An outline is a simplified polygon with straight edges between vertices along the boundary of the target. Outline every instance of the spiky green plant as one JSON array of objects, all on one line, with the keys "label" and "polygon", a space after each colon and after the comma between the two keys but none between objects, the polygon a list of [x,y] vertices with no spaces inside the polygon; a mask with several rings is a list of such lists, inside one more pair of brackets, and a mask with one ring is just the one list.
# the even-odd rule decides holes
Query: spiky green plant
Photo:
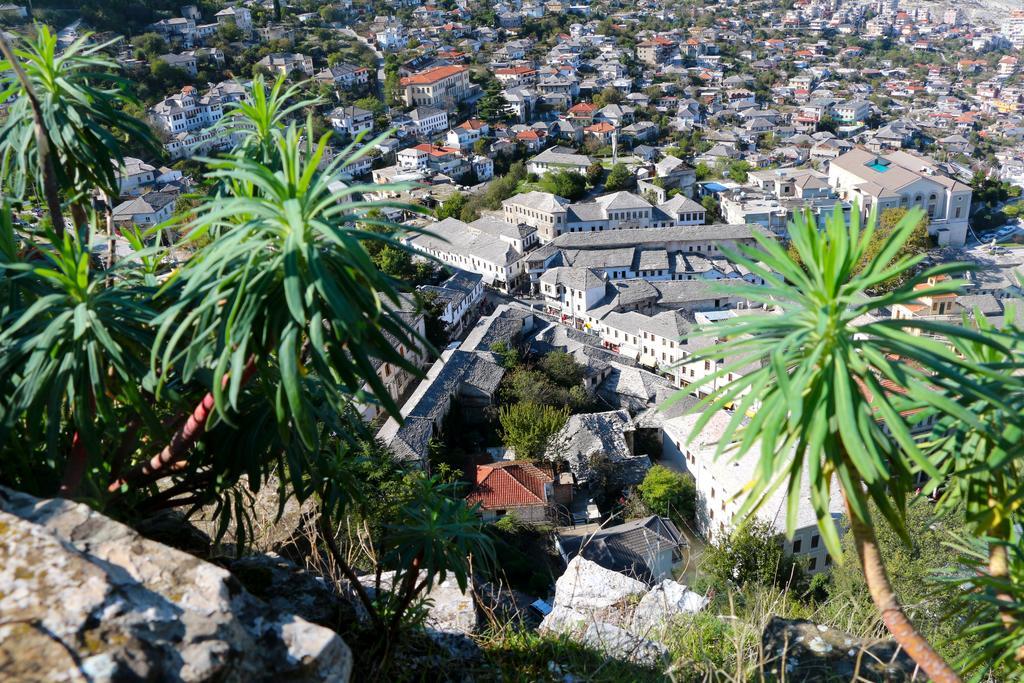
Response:
[{"label": "spiky green plant", "polygon": [[[759,456],[740,514],[750,514],[779,487],[787,491],[787,529],[794,531],[803,482],[810,482],[810,499],[827,550],[840,561],[839,533],[830,511],[833,488],[838,486],[844,497],[859,556],[871,594],[889,631],[936,681],[957,680],[957,676],[911,625],[891,588],[871,525],[886,522],[909,542],[904,524],[905,504],[921,473],[937,479],[939,472],[915,439],[914,424],[938,410],[976,424],[974,416],[935,388],[937,383],[981,389],[974,373],[984,371],[957,356],[948,339],[968,339],[991,344],[993,340],[970,329],[934,321],[888,319],[890,307],[957,291],[962,283],[947,276],[964,270],[963,264],[944,264],[919,272],[894,291],[875,298],[868,295],[875,285],[913,273],[923,256],[895,258],[921,216],[916,209],[903,217],[881,254],[860,269],[877,223],[874,214],[863,228],[856,210],[848,224],[837,210],[820,233],[811,217],[802,214],[790,227],[790,235],[799,257],[799,264],[772,238],[756,233],[757,246],[726,252],[729,258],[763,279],[767,285],[730,284],[728,293],[768,307],[767,315],[740,315],[701,331],[724,340],[687,359],[686,363],[714,362],[720,369],[687,389],[701,390],[732,375],[736,377],[698,403],[703,412],[693,432],[697,435],[720,408],[736,406],[718,446],[718,453],[738,457],[759,444]],[[883,519],[872,519],[867,506],[869,498],[877,505]]]}]

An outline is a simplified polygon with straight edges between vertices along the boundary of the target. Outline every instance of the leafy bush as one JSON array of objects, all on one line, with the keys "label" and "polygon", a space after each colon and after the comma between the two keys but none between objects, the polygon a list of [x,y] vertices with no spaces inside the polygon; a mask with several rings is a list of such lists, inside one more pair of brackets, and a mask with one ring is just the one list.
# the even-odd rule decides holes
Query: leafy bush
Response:
[{"label": "leafy bush", "polygon": [[565,424],[569,414],[568,407],[560,409],[531,402],[521,402],[501,408],[499,416],[504,444],[515,451],[517,459],[535,460],[543,455],[551,439]]},{"label": "leafy bush", "polygon": [[776,531],[770,524],[757,520],[749,520],[734,530],[729,535],[706,547],[701,564],[703,570],[717,587],[723,589],[731,585],[743,588],[750,584],[780,588],[801,588],[803,581],[803,571],[800,565],[784,548],[784,536]]},{"label": "leafy bush", "polygon": [[692,527],[695,515],[696,493],[696,485],[692,476],[672,470],[662,465],[655,465],[647,473],[638,487],[639,494],[646,506],[654,513],[671,519],[684,527]]}]

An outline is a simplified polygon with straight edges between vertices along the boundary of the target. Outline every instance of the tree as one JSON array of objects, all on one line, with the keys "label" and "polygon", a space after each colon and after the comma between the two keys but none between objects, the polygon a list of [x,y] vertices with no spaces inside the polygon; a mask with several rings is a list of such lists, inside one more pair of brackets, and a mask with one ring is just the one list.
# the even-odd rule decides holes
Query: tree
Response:
[{"label": "tree", "polygon": [[[951,509],[939,514],[928,499],[918,498],[907,505],[906,524],[912,543],[908,546],[891,527],[881,526],[876,529],[879,546],[889,568],[894,588],[908,606],[908,610],[925,635],[947,656],[958,659],[967,649],[963,640],[964,628],[956,620],[948,619],[949,596],[936,589],[936,569],[948,565],[950,558],[949,541],[963,532],[960,510]],[[864,576],[856,564],[844,563],[832,569],[827,604],[835,613],[844,613],[844,618],[861,623],[877,622],[879,630],[885,629],[878,620]],[[855,540],[850,533],[842,539],[843,555],[856,555]],[[881,514],[873,504],[869,511],[874,515]]]},{"label": "tree", "polygon": [[515,451],[516,459],[535,460],[543,456],[551,439],[565,424],[569,414],[569,408],[557,408],[528,401],[502,407],[499,413],[503,443]]},{"label": "tree", "polygon": [[551,351],[542,358],[539,364],[541,369],[547,377],[560,386],[569,388],[583,384],[583,368],[570,353],[562,351]]},{"label": "tree", "polygon": [[592,103],[599,108],[609,104],[618,104],[622,102],[623,96],[619,89],[610,86],[606,87],[599,93],[593,97]]},{"label": "tree", "polygon": [[[780,308],[782,315],[759,319],[722,321],[713,332],[722,341],[693,356],[690,362],[723,362],[722,368],[690,391],[738,371],[743,375],[712,391],[699,405],[707,410],[698,418],[693,434],[699,433],[719,408],[735,400],[735,410],[720,440],[719,455],[735,442],[736,458],[760,438],[759,463],[740,514],[749,514],[764,502],[767,493],[781,485],[788,491],[787,528],[793,531],[802,483],[807,477],[822,539],[831,556],[842,560],[839,533],[829,513],[832,487],[839,486],[847,506],[852,536],[871,596],[889,632],[935,681],[960,680],[907,618],[892,588],[878,544],[868,500],[877,504],[880,519],[909,544],[905,523],[906,500],[922,472],[938,481],[940,473],[915,440],[906,421],[950,409],[936,385],[966,383],[973,367],[947,346],[910,332],[923,328],[952,340],[970,336],[962,327],[931,322],[882,319],[877,309],[957,290],[960,283],[940,277],[963,267],[952,263],[925,270],[888,295],[872,299],[864,295],[875,284],[908,274],[921,261],[921,256],[892,260],[921,220],[917,208],[902,219],[883,251],[862,270],[857,270],[876,231],[874,217],[862,231],[857,211],[848,226],[837,208],[820,234],[814,221],[804,214],[790,226],[790,236],[802,261],[798,264],[767,237],[756,234],[758,246],[727,253],[730,259],[764,277],[767,287],[740,285],[735,294]],[[754,418],[743,424],[754,402],[759,404]],[[878,315],[878,321],[860,324],[859,318]],[[762,364],[751,372],[748,363]]]},{"label": "tree", "polygon": [[784,550],[784,536],[767,522],[751,519],[733,530],[729,535],[705,549],[700,566],[719,588],[731,585],[741,588],[751,583],[762,586],[801,588],[804,580],[803,571],[798,562]]},{"label": "tree", "polygon": [[662,465],[655,465],[647,473],[638,488],[641,499],[648,508],[656,514],[670,518],[678,524],[692,526],[695,514],[696,486],[693,478],[689,475],[677,472]]},{"label": "tree", "polygon": [[483,94],[477,104],[477,115],[482,119],[490,123],[495,123],[508,120],[510,113],[508,103],[504,96],[501,85],[497,80],[491,79],[487,84]]},{"label": "tree", "polygon": [[710,224],[723,222],[720,204],[714,195],[708,194],[701,199],[701,204],[705,210],[706,214],[706,223]]},{"label": "tree", "polygon": [[443,220],[450,217],[458,217],[461,213],[466,204],[466,197],[462,193],[456,192],[443,202],[436,207],[435,211],[435,215],[438,220]]},{"label": "tree", "polygon": [[727,174],[730,179],[737,183],[742,184],[746,183],[748,178],[748,171],[750,167],[749,163],[745,161],[735,161],[730,163]]},{"label": "tree", "polygon": [[545,175],[540,182],[543,189],[556,195],[569,199],[579,199],[586,193],[586,180],[583,175],[573,171],[554,171]]},{"label": "tree", "polygon": [[445,301],[439,297],[436,291],[416,291],[415,296],[417,307],[424,315],[425,333],[427,339],[434,348],[439,350],[445,347],[449,339],[447,325],[442,317],[445,310]]},{"label": "tree", "polygon": [[696,181],[704,181],[711,177],[712,171],[710,167],[705,162],[701,161],[695,166]]},{"label": "tree", "polygon": [[827,132],[835,134],[837,132],[839,125],[838,121],[834,117],[829,114],[823,114],[816,125],[817,132]]},{"label": "tree", "polygon": [[[360,581],[332,529],[377,493],[360,475],[366,429],[356,410],[356,400],[375,399],[393,416],[399,413],[376,371],[377,361],[414,373],[419,372],[397,349],[425,342],[395,309],[402,303],[394,281],[375,267],[365,244],[371,240],[402,249],[390,235],[401,228],[372,217],[377,233],[358,229],[367,222],[364,202],[339,197],[330,189],[358,149],[324,160],[329,134],[318,140],[289,119],[291,113],[314,106],[277,82],[268,94],[262,80],[255,78],[251,92],[226,115],[225,124],[244,137],[236,148],[207,164],[207,181],[217,188],[193,210],[180,245],[195,251],[180,267],[140,229],[123,231],[137,252],[108,272],[95,267],[86,223],[60,233],[44,225],[31,233],[14,224],[7,192],[0,205],[0,483],[40,495],[77,496],[130,522],[162,509],[215,505],[221,530],[233,521],[243,547],[253,493],[278,480],[282,503],[291,497],[319,504],[320,537],[372,621],[386,661],[401,628],[423,614],[422,597],[436,583],[452,577],[464,590],[470,578],[469,557],[488,563],[493,550],[474,512],[446,480],[415,473],[401,487],[410,497],[386,512],[369,539],[370,573]],[[49,176],[45,191],[51,195],[54,178],[71,178],[87,198],[103,187],[106,169],[115,169],[116,135],[144,123],[107,117],[117,92],[85,89],[78,45],[64,51],[22,49],[16,59],[0,33],[0,44],[22,89],[5,87],[11,109],[32,119],[40,110],[61,126],[23,140],[40,162],[24,170]],[[38,74],[61,73],[66,82],[39,87],[104,101],[38,102],[28,67]],[[93,176],[75,175],[77,144],[95,153]],[[70,142],[55,136],[80,129],[107,144],[88,148],[92,137]],[[384,569],[396,572],[390,591],[374,580]]]},{"label": "tree", "polygon": [[152,32],[147,32],[136,37],[132,40],[132,44],[136,49],[137,53],[145,56],[149,58],[166,53],[168,49],[166,40],[159,34]]},{"label": "tree", "polygon": [[959,563],[964,569],[948,577],[948,584],[960,617],[972,625],[965,634],[977,639],[983,646],[968,651],[961,661],[968,671],[1004,666],[1019,667],[1024,661],[1024,637],[1020,607],[1024,602],[1024,565],[1017,504],[1024,496],[1024,446],[1020,437],[1024,424],[1024,383],[1020,379],[1021,355],[1024,350],[1024,334],[1015,310],[1010,312],[999,330],[981,314],[965,326],[985,337],[997,336],[1005,345],[1002,349],[975,339],[953,339],[957,354],[991,372],[976,378],[972,386],[946,389],[946,397],[957,406],[935,422],[932,432],[933,454],[946,484],[937,508],[944,517],[962,512],[966,533],[955,534],[961,549]]},{"label": "tree", "polygon": [[624,164],[619,163],[614,165],[608,174],[605,184],[606,191],[613,192],[627,189],[633,186],[635,179]]},{"label": "tree", "polygon": [[585,176],[588,184],[592,187],[599,185],[604,174],[604,167],[598,162],[593,162],[587,169]]}]

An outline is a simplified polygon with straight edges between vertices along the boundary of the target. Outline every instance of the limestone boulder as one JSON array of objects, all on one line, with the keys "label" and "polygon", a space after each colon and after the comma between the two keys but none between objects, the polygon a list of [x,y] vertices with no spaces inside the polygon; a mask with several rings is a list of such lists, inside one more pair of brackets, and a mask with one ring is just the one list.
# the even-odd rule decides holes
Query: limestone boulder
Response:
[{"label": "limestone boulder", "polygon": [[841,631],[806,620],[789,620],[773,616],[762,633],[762,647],[765,658],[765,673],[769,680],[784,680],[796,683],[810,683],[825,680],[854,680],[878,683],[897,683],[926,680],[923,674],[919,673],[913,660],[892,640],[868,640],[857,638]]},{"label": "limestone boulder", "polygon": [[0,487],[0,649],[0,671],[6,681],[96,681],[153,680],[177,682],[228,681],[348,681],[352,668],[352,653],[337,633],[273,607],[250,595],[227,570],[148,539],[84,505],[62,500],[43,500]]},{"label": "limestone boulder", "polygon": [[631,632],[648,637],[659,637],[665,625],[679,615],[696,613],[705,607],[709,602],[706,597],[695,592],[688,590],[686,586],[675,581],[666,579],[652,589],[638,603],[632,615]]}]

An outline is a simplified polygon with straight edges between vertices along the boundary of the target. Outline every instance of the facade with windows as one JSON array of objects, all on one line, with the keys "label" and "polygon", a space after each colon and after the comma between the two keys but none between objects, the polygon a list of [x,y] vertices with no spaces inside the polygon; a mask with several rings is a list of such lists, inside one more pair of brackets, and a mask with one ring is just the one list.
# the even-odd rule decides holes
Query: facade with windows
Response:
[{"label": "facade with windows", "polygon": [[929,220],[928,231],[941,246],[963,246],[966,240],[972,193],[969,186],[944,175],[933,160],[905,151],[899,151],[881,155],[859,148],[837,157],[829,164],[829,183],[844,200],[858,202],[865,216],[875,209],[880,213],[887,209],[919,207],[925,210]]},{"label": "facade with windows", "polygon": [[[726,455],[715,458],[717,446],[726,426],[733,416],[731,412],[723,410],[716,413],[698,435],[692,434],[700,414],[690,414],[666,420],[663,425],[662,438],[663,464],[694,476],[697,491],[696,518],[697,531],[710,541],[720,540],[733,531],[743,519],[737,515],[745,499],[743,492],[755,474],[760,447],[755,443],[747,453],[737,460]],[[811,504],[809,481],[802,483],[793,537],[784,541],[785,550],[802,560],[805,568],[812,574],[828,569],[833,561],[825,549]],[[780,487],[753,513],[753,517],[770,525],[782,534],[786,533],[787,495],[786,487]],[[833,486],[829,509],[831,519],[838,523],[845,510],[839,487]]]}]

